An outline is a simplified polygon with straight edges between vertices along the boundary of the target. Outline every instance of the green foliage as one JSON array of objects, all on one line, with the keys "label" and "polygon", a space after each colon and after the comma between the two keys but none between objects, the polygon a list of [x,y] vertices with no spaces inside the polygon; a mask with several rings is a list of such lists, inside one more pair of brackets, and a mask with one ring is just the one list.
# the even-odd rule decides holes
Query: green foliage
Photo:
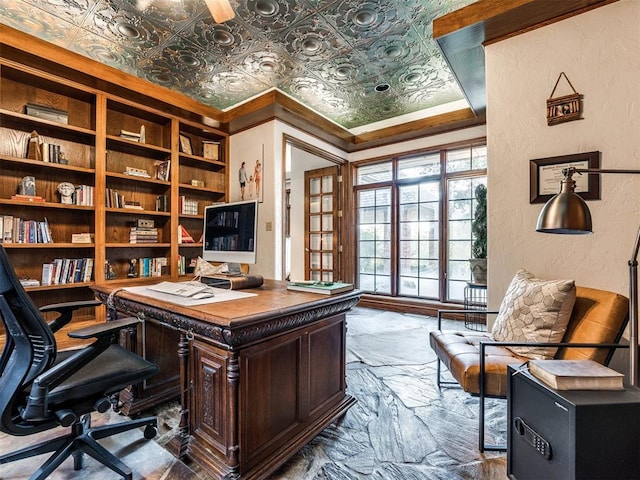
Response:
[{"label": "green foliage", "polygon": [[475,188],[476,204],[476,208],[472,224],[472,258],[487,258],[487,189],[485,185],[481,184]]}]

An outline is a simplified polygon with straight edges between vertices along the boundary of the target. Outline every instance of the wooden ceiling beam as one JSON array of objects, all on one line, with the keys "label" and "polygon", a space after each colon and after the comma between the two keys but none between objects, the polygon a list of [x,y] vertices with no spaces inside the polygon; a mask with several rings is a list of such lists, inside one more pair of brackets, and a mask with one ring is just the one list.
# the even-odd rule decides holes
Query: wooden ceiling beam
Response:
[{"label": "wooden ceiling beam", "polygon": [[484,46],[521,34],[617,1],[613,0],[481,0],[434,20],[433,25],[433,38],[437,42],[472,108],[476,114],[482,114],[486,107],[486,96]]}]

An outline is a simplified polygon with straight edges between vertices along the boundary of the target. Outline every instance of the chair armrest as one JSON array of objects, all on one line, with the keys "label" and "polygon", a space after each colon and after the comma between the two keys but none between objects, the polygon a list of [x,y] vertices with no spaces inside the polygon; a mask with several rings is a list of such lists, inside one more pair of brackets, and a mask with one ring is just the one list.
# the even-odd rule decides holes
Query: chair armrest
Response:
[{"label": "chair armrest", "polygon": [[71,321],[74,311],[83,308],[101,305],[101,302],[96,300],[85,300],[83,301],[79,301],[59,303],[46,305],[39,308],[40,312],[44,313],[51,312],[58,312],[60,315],[56,318],[48,323],[51,330],[55,332],[66,325]]},{"label": "chair armrest", "polygon": [[490,314],[498,314],[498,311],[493,311],[481,309],[447,309],[445,310],[438,310],[438,316],[437,314],[438,321],[438,325],[437,329],[441,331],[442,315],[444,313],[450,313],[463,314],[468,313],[489,315]]},{"label": "chair armrest", "polygon": [[135,317],[129,317],[109,322],[104,322],[70,332],[68,333],[68,337],[80,339],[98,338],[110,335],[115,331],[116,331],[141,322],[141,320]]}]

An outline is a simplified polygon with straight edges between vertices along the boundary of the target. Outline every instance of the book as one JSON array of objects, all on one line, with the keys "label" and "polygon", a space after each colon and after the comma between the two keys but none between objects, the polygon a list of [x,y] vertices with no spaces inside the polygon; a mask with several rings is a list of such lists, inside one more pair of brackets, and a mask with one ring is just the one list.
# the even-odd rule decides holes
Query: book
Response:
[{"label": "book", "polygon": [[250,288],[257,288],[263,286],[263,277],[260,275],[232,275],[228,276],[224,275],[210,275],[201,277],[201,282],[209,286],[218,288],[236,290]]},{"label": "book", "polygon": [[287,286],[288,290],[298,291],[328,295],[332,295],[349,291],[354,289],[353,284],[337,282],[325,282],[304,281],[300,282],[290,282]]},{"label": "book", "polygon": [[624,375],[592,360],[530,360],[529,365],[529,370],[532,375],[556,390],[624,390],[623,383]]}]

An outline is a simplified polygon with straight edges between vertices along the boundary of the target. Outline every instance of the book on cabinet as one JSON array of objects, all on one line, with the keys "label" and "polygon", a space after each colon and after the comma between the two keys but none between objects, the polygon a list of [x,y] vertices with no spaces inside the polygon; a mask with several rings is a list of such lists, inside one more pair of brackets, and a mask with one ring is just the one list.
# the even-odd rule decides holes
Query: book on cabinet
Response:
[{"label": "book on cabinet", "polygon": [[556,390],[624,390],[623,383],[624,375],[614,370],[592,360],[530,360],[528,364],[530,373],[537,378]]},{"label": "book on cabinet", "polygon": [[[196,256],[198,244],[179,245],[175,231],[182,222],[197,239],[201,237],[204,205],[226,200],[226,164],[223,160],[209,160],[202,156],[179,153],[178,132],[188,135],[196,153],[201,153],[203,141],[216,142],[221,159],[226,157],[226,133],[180,118],[173,111],[165,112],[144,104],[144,97],[124,98],[10,61],[0,57],[0,121],[3,127],[0,131],[0,240],[7,251],[19,277],[45,280],[27,289],[37,306],[52,302],[51,290],[55,290],[55,302],[93,299],[93,292],[89,287],[95,282],[105,282],[107,265],[113,271],[116,280],[126,280],[131,258],[149,264],[149,281],[154,281],[154,275],[178,279],[178,264],[165,259]],[[41,144],[55,145],[60,163],[27,157],[29,143],[32,138]],[[131,229],[139,218],[152,219],[157,230],[157,240],[148,242],[136,233],[136,244],[130,243]],[[27,176],[34,176],[36,195],[44,201],[33,202],[16,196],[18,184]],[[43,117],[24,114],[25,104],[36,104],[66,112],[65,123],[55,116]],[[177,209],[180,194],[196,201],[197,212],[182,217]],[[28,239],[35,242],[28,245],[14,241],[13,218],[20,218]],[[73,183],[75,190],[72,204],[63,204],[57,189],[62,182]],[[55,261],[69,259],[64,282],[55,283],[53,273]],[[204,188],[181,184],[186,176],[205,180]],[[118,205],[108,205],[105,200],[107,192],[118,192]],[[145,132],[139,139],[122,136],[123,132]],[[95,309],[80,312],[85,316],[95,315]],[[149,177],[131,174],[139,171],[149,172]],[[80,244],[78,233],[85,233]]]}]

